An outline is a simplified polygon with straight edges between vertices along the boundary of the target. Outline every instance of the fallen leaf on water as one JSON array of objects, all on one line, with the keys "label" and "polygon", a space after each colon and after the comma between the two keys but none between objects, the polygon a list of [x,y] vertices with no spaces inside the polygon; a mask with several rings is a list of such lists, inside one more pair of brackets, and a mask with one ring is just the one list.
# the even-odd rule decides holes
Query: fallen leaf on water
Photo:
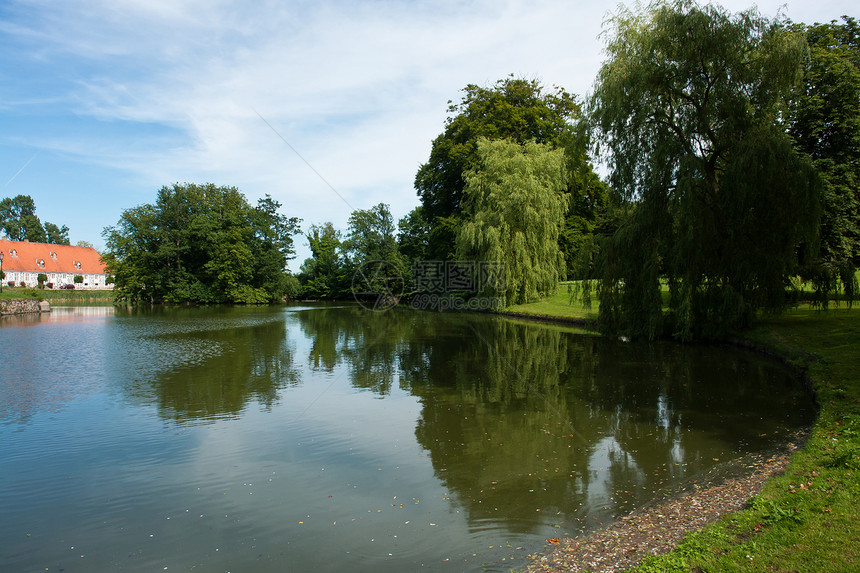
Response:
[{"label": "fallen leaf on water", "polygon": [[546,541],[551,544],[559,544],[560,542],[560,538],[550,538],[552,539],[547,539]]}]

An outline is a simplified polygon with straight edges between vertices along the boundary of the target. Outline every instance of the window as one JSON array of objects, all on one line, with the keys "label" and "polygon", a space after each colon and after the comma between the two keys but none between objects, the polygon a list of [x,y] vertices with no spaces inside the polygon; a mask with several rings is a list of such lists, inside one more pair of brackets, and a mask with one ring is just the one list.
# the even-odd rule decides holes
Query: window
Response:
[{"label": "window", "polygon": [[10,255],[13,257],[17,257],[17,250],[15,249],[11,249],[10,251]]},{"label": "window", "polygon": [[45,263],[44,259],[39,259],[37,263],[40,269],[41,268],[45,268]]},{"label": "window", "polygon": [[74,261],[74,267],[78,270],[82,269],[81,268],[81,262],[79,261]]},{"label": "window", "polygon": [[57,258],[57,253],[55,252],[51,252],[50,255],[53,260],[56,260]]}]

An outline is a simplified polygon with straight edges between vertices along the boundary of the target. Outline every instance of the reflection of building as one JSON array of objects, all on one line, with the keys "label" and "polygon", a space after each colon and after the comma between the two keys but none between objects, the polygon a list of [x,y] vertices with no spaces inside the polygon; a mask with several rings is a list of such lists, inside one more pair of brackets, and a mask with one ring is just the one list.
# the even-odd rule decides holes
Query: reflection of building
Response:
[{"label": "reflection of building", "polygon": [[21,326],[41,324],[45,323],[70,322],[78,322],[89,319],[100,319],[111,317],[115,314],[115,307],[111,305],[107,306],[85,307],[71,307],[55,306],[51,308],[51,312],[32,312],[21,314],[15,314],[3,315],[2,326],[10,325]]},{"label": "reflection of building", "polygon": [[[4,240],[0,240],[0,250],[4,255],[2,268],[5,275],[4,284],[14,283],[18,287],[22,282],[31,287],[37,286],[39,273],[45,275],[55,289],[67,285],[73,285],[77,289],[109,289],[113,287],[106,284],[107,272],[99,254],[92,247],[85,247]],[[74,282],[74,276],[81,276],[84,280],[80,283]]]}]

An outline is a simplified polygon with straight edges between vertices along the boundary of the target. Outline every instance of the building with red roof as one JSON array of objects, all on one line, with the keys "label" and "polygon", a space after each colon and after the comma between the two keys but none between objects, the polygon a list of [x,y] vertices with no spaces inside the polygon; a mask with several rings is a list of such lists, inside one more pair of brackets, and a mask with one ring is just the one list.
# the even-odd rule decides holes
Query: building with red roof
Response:
[{"label": "building with red roof", "polygon": [[[105,290],[113,288],[106,283],[107,271],[98,252],[91,247],[85,247],[15,241],[0,239],[0,251],[3,255],[2,269],[5,274],[4,285],[12,283],[16,286],[25,285],[31,287],[37,286],[39,273],[47,276],[47,281],[56,289],[66,285],[73,285],[77,289],[94,289]],[[78,275],[83,277],[83,283],[75,283],[73,278]]]}]

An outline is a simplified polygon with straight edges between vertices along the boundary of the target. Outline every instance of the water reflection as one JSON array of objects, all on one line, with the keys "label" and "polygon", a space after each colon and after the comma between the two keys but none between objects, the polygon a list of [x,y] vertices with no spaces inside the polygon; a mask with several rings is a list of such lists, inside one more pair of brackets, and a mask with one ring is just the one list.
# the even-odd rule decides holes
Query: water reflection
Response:
[{"label": "water reflection", "polygon": [[[14,548],[0,557],[2,570],[150,570],[177,569],[262,571],[292,567],[303,570],[480,570],[485,563],[511,557],[507,544],[524,547],[521,557],[563,532],[575,535],[653,498],[665,490],[769,443],[812,417],[810,406],[785,370],[758,357],[718,348],[619,344],[563,328],[479,315],[442,315],[409,311],[374,313],[355,307],[255,308],[78,309],[28,321],[0,322],[0,483],[0,546]],[[90,547],[86,563],[68,553],[72,536]],[[24,542],[20,532],[35,532]]]},{"label": "water reflection", "polygon": [[[171,308],[154,310],[126,309],[118,312],[116,327],[119,332],[117,351],[124,355],[111,375],[123,381],[124,391],[141,404],[156,404],[163,417],[175,422],[209,421],[220,418],[237,416],[252,401],[269,408],[278,400],[280,390],[298,383],[299,376],[295,367],[283,317],[264,309],[244,308],[223,308],[211,310],[201,317],[200,309]],[[142,314],[147,319],[142,323],[139,319]]]},{"label": "water reflection", "polygon": [[268,309],[240,308],[196,309],[185,308],[56,307],[49,313],[3,317],[0,333],[3,357],[0,368],[0,421],[25,420],[39,411],[54,411],[70,401],[100,392],[119,393],[137,405],[157,407],[164,418],[176,422],[206,421],[238,415],[251,400],[270,407],[277,399],[279,390],[299,383],[282,315]]},{"label": "water reflection", "polygon": [[355,309],[344,311],[312,311],[297,314],[305,334],[313,339],[309,362],[313,367],[331,370],[341,363],[348,368],[353,386],[385,394],[396,384],[421,400],[421,415],[415,430],[416,441],[429,453],[438,479],[450,490],[476,530],[501,519],[510,532],[534,532],[549,519],[571,522],[597,517],[601,520],[649,499],[679,478],[699,475],[718,462],[767,445],[773,437],[810,419],[810,408],[797,404],[798,394],[786,372],[757,357],[717,349],[661,345],[629,345],[571,333],[565,329],[481,316],[437,316],[419,313],[368,313]]},{"label": "water reflection", "polygon": [[0,422],[25,421],[40,411],[56,411],[71,401],[103,390],[108,341],[104,333],[104,326],[114,312],[112,307],[87,309],[58,307],[49,313],[36,313],[0,317]]},{"label": "water reflection", "polygon": [[114,306],[88,307],[52,306],[50,312],[38,312],[14,315],[5,315],[0,318],[0,327],[7,327],[33,325],[56,322],[64,322],[79,321],[86,318],[101,319],[114,315],[115,310]]}]

